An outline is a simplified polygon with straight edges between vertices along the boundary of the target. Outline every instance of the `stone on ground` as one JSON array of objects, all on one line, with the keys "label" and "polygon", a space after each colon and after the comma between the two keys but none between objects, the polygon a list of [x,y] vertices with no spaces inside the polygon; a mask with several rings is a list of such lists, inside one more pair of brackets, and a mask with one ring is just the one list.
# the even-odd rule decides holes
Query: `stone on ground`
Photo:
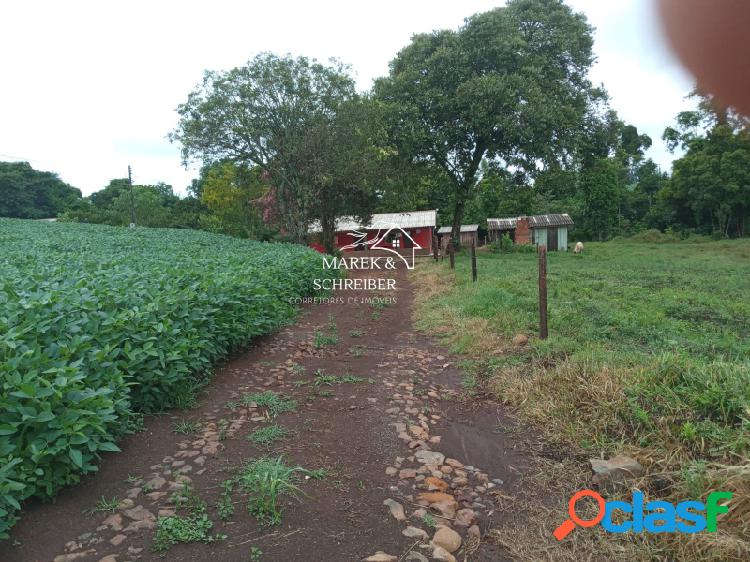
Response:
[{"label": "stone on ground", "polygon": [[399,521],[405,521],[406,518],[403,507],[401,504],[389,498],[384,501],[383,504],[388,507],[392,516]]},{"label": "stone on ground", "polygon": [[406,537],[424,540],[428,539],[428,533],[425,531],[416,527],[409,526],[401,532]]},{"label": "stone on ground", "polygon": [[436,451],[420,450],[415,453],[416,460],[422,464],[429,465],[442,465],[446,457],[441,453]]},{"label": "stone on ground", "polygon": [[447,551],[451,553],[456,551],[460,547],[462,540],[460,535],[456,531],[445,526],[441,526],[435,533],[432,540],[432,544],[438,547],[442,547]]}]

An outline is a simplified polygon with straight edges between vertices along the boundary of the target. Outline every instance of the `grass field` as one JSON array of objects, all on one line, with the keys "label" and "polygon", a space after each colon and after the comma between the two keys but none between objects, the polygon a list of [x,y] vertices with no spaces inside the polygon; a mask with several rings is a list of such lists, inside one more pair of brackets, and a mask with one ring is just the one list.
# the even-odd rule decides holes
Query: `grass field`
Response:
[{"label": "grass field", "polygon": [[139,414],[193,405],[197,391],[210,373],[214,361],[259,335],[268,333],[294,317],[296,309],[290,300],[313,293],[313,278],[325,276],[321,255],[302,246],[253,242],[195,231],[160,229],[130,229],[103,226],[0,219],[0,539],[13,523],[21,501],[32,496],[48,499],[62,486],[76,482],[83,473],[94,471],[101,452],[118,450],[115,441],[139,420]]},{"label": "grass field", "polygon": [[[750,553],[750,461],[750,240],[695,243],[652,244],[625,242],[586,245],[585,254],[550,253],[548,267],[550,339],[543,341],[535,337],[538,327],[536,254],[478,254],[479,281],[472,285],[467,255],[458,256],[455,274],[449,270],[447,260],[436,266],[431,261],[416,272],[422,290],[416,307],[419,327],[446,337],[455,351],[467,355],[471,374],[465,382],[468,391],[484,389],[518,408],[520,415],[544,428],[549,441],[573,445],[584,454],[594,458],[622,452],[634,455],[662,482],[660,495],[673,499],[704,498],[708,490],[724,489],[734,491],[730,514],[722,523],[720,533],[698,535],[670,546],[672,553],[716,559],[741,559]],[[511,338],[520,333],[531,337],[527,346],[513,346]]]}]

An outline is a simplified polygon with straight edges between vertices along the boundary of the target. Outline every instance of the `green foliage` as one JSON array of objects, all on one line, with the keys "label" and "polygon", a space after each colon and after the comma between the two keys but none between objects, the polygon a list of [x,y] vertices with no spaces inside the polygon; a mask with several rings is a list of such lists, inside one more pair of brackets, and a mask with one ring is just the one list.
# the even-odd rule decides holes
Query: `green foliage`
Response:
[{"label": "green foliage", "polygon": [[[343,65],[334,61],[328,66],[303,58],[281,57],[263,52],[243,66],[224,72],[206,72],[202,83],[178,109],[181,122],[169,138],[182,144],[183,157],[186,161],[195,158],[207,163],[228,160],[251,163],[266,171],[275,190],[278,212],[287,232],[296,242],[305,239],[310,221],[315,218],[328,222],[331,212],[335,217],[344,208],[354,207],[355,214],[364,213],[361,203],[374,199],[372,182],[350,181],[361,174],[361,163],[373,157],[373,141],[377,134],[377,123],[367,117],[370,108],[361,106],[357,100],[354,82]],[[346,196],[353,189],[363,198]]]},{"label": "green foliage", "polygon": [[327,346],[336,345],[338,342],[338,335],[334,333],[327,334],[320,330],[315,330],[313,344],[315,348],[322,348]]},{"label": "green foliage", "polygon": [[421,519],[424,524],[431,530],[436,528],[437,524],[435,519],[433,515],[429,513],[425,513],[422,517]]},{"label": "green foliage", "polygon": [[248,440],[256,444],[264,447],[268,447],[272,445],[276,442],[285,439],[290,435],[290,431],[284,427],[274,424],[275,425],[266,426],[255,431],[248,436]]},{"label": "green foliage", "polygon": [[31,496],[50,499],[60,487],[77,482],[82,474],[95,471],[101,452],[118,451],[115,441],[138,419],[132,412],[154,412],[187,402],[202,373],[209,372],[213,362],[238,346],[289,321],[296,312],[289,299],[311,293],[313,278],[327,275],[319,253],[297,246],[262,244],[191,231],[116,228],[101,226],[0,219],[0,494],[0,533],[6,533],[20,502]]},{"label": "green foliage", "polygon": [[301,467],[291,467],[284,464],[283,456],[273,459],[264,457],[245,464],[238,476],[238,481],[248,498],[248,512],[259,520],[262,524],[275,525],[281,522],[282,514],[279,500],[282,495],[289,495],[295,497],[301,491],[295,483],[307,471]]},{"label": "green foliage", "polygon": [[260,548],[253,546],[250,550],[249,558],[250,562],[256,562],[260,561],[262,556],[263,552]]},{"label": "green foliage", "polygon": [[27,162],[0,162],[0,217],[25,218],[37,219],[57,217],[60,213],[80,203],[81,197],[81,191],[65,183],[54,173],[34,170]]},{"label": "green foliage", "polygon": [[108,500],[105,496],[102,496],[95,506],[91,509],[86,512],[89,515],[93,515],[97,513],[113,513],[117,508],[120,502],[118,498],[114,497]]},{"label": "green foliage", "polygon": [[601,94],[592,89],[586,75],[592,63],[592,32],[583,15],[574,13],[565,3],[549,0],[513,0],[505,6],[467,18],[465,25],[456,31],[444,30],[415,35],[408,46],[400,51],[390,66],[390,75],[377,81],[374,89],[376,98],[384,103],[389,113],[392,139],[400,152],[419,162],[432,162],[441,169],[448,181],[449,204],[454,224],[461,224],[466,204],[477,194],[477,173],[483,159],[499,159],[529,172],[536,171],[539,159],[549,164],[561,160],[564,152],[576,149],[588,108]]},{"label": "green foliage", "polygon": [[271,391],[267,391],[262,393],[245,394],[242,399],[243,404],[247,406],[254,403],[259,408],[265,410],[269,417],[276,417],[281,414],[287,412],[294,411],[298,405],[295,400],[286,398],[282,395]]},{"label": "green foliage", "polygon": [[598,159],[582,171],[579,184],[579,197],[581,201],[581,215],[577,229],[585,233],[588,238],[603,240],[610,238],[615,231],[618,218],[620,194],[620,188],[617,163],[610,159]]},{"label": "green foliage", "polygon": [[173,432],[177,434],[190,435],[198,432],[201,426],[200,423],[193,420],[180,420],[172,423]]},{"label": "green foliage", "polygon": [[222,491],[217,501],[216,507],[218,515],[222,521],[228,520],[234,513],[234,506],[232,498],[232,494],[234,487],[234,479],[228,479],[222,482],[221,487]]}]

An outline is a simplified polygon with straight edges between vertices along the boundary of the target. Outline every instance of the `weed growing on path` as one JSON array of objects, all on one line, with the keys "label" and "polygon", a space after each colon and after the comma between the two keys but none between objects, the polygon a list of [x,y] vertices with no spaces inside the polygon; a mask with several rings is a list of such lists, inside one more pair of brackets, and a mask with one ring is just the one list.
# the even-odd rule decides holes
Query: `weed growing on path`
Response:
[{"label": "weed growing on path", "polygon": [[260,446],[269,447],[276,442],[287,438],[291,432],[287,429],[285,427],[274,424],[257,430],[247,436],[248,440]]},{"label": "weed growing on path", "polygon": [[86,515],[92,516],[97,513],[111,513],[115,512],[120,501],[116,496],[108,500],[105,496],[102,496],[95,506],[89,510],[85,511]]},{"label": "weed growing on path", "polygon": [[319,349],[327,346],[336,345],[338,342],[338,335],[335,333],[327,334],[320,330],[316,330],[314,334],[314,340],[313,344],[315,348]]},{"label": "weed growing on path", "polygon": [[234,513],[234,507],[232,499],[232,494],[234,486],[234,479],[228,479],[223,481],[221,485],[222,491],[218,499],[215,507],[219,516],[222,521],[228,520]]},{"label": "weed growing on path", "polygon": [[177,434],[190,435],[196,433],[200,430],[200,423],[192,420],[180,420],[172,423],[173,432]]},{"label": "weed growing on path", "polygon": [[286,412],[295,411],[298,403],[295,400],[286,398],[282,395],[271,391],[267,391],[262,393],[257,393],[247,394],[243,396],[241,401],[244,406],[249,406],[254,404],[259,408],[264,409],[267,413],[269,417],[276,417],[281,414]]},{"label": "weed growing on path", "polygon": [[263,551],[258,547],[253,546],[250,550],[249,557],[249,561],[252,562],[256,562],[260,561],[263,553]]},{"label": "weed growing on path", "polygon": [[366,346],[362,345],[355,345],[350,348],[349,351],[350,354],[356,357],[360,357],[364,355],[366,351]]},{"label": "weed growing on path", "polygon": [[312,474],[300,466],[292,467],[286,465],[282,456],[274,459],[264,457],[247,463],[241,470],[237,479],[243,490],[248,496],[247,511],[261,523],[269,526],[279,524],[282,518],[282,514],[278,499],[283,495],[297,497],[297,493],[302,493],[296,483],[301,475]]},{"label": "weed growing on path", "polygon": [[338,383],[338,377],[324,373],[320,368],[314,375],[315,379],[313,384],[316,386],[320,386],[324,385],[331,386]]},{"label": "weed growing on path", "polygon": [[436,529],[437,525],[436,521],[433,515],[429,513],[425,513],[422,517],[421,519],[424,525],[428,527],[428,528],[432,530]]},{"label": "weed growing on path", "polygon": [[174,496],[176,511],[185,510],[185,514],[166,517],[158,517],[157,522],[157,527],[152,548],[157,552],[164,552],[176,543],[204,542],[208,543],[225,539],[227,535],[211,535],[210,532],[213,527],[213,523],[206,513],[207,508],[206,503],[186,483],[181,493]]},{"label": "weed growing on path", "polygon": [[359,338],[363,337],[364,333],[362,330],[353,330],[349,332],[350,337],[353,338]]}]

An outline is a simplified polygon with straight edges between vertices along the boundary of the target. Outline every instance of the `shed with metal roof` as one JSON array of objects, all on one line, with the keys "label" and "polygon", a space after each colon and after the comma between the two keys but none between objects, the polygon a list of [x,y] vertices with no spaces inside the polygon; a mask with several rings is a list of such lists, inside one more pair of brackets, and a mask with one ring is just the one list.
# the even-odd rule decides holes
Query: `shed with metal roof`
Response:
[{"label": "shed with metal roof", "polygon": [[567,213],[562,214],[551,214],[487,219],[488,233],[488,241],[495,241],[507,234],[517,244],[532,243],[539,245],[546,245],[549,250],[567,251],[568,228],[575,223]]}]

